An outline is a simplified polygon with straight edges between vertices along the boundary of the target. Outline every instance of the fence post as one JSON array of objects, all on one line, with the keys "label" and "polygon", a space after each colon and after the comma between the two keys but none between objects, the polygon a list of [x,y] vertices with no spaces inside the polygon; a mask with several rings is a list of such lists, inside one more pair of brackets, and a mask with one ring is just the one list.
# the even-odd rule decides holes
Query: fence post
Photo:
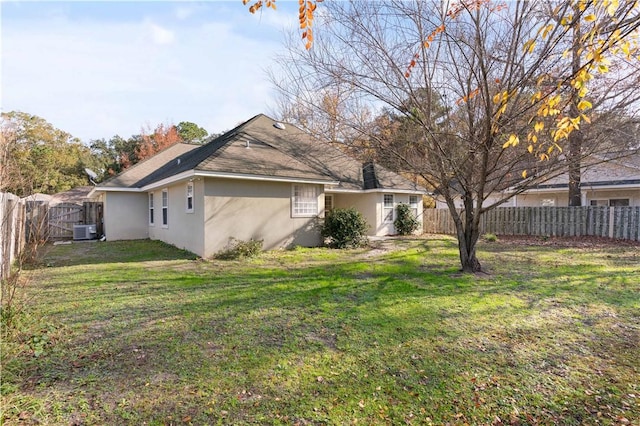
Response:
[{"label": "fence post", "polygon": [[25,220],[24,205],[18,197],[12,194],[0,192],[0,279],[4,279],[9,275],[11,266],[14,260],[20,253],[24,246],[24,232]]},{"label": "fence post", "polygon": [[615,207],[609,207],[609,233],[608,231],[609,238],[614,238],[615,218]]}]

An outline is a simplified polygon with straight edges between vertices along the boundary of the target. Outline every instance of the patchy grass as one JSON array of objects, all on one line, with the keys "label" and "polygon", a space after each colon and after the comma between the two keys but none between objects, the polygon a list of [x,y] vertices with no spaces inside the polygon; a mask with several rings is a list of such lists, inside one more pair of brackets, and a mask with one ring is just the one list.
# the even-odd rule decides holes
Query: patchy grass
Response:
[{"label": "patchy grass", "polygon": [[4,358],[2,376],[2,415],[4,424],[512,424],[640,424],[640,248],[629,246],[575,248],[514,245],[502,242],[482,243],[480,254],[490,273],[476,276],[459,274],[456,242],[447,236],[422,239],[398,239],[372,248],[348,250],[308,249],[263,253],[259,258],[245,261],[204,261],[158,242],[143,241],[75,244],[50,248],[41,268],[29,272],[34,283],[29,290],[31,323],[15,333],[3,350],[20,355]]}]

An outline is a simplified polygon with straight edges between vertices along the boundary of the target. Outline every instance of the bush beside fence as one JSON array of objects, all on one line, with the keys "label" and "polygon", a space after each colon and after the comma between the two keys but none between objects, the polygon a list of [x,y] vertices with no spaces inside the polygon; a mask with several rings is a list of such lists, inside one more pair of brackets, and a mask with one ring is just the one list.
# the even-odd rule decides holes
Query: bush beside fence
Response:
[{"label": "bush beside fence", "polygon": [[[480,226],[482,233],[490,233],[498,235],[564,236],[593,236],[640,241],[640,207],[622,207],[588,206],[586,207],[502,207],[491,210],[483,215]],[[430,233],[456,234],[455,225],[447,209],[425,209],[423,214],[424,232]]]}]

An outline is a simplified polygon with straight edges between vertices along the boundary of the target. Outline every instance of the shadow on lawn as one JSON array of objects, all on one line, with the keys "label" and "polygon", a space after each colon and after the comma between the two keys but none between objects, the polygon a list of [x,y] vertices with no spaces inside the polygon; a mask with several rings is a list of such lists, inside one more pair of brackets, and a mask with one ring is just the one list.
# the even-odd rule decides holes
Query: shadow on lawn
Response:
[{"label": "shadow on lawn", "polygon": [[[564,352],[552,336],[572,332],[582,320],[605,324],[618,307],[631,307],[637,287],[623,283],[633,275],[612,277],[597,268],[582,268],[579,276],[562,269],[562,277],[551,268],[503,280],[455,274],[455,253],[439,263],[429,263],[430,252],[419,245],[402,254],[394,251],[375,258],[348,258],[316,264],[287,265],[286,269],[272,265],[229,264],[227,269],[204,263],[202,270],[171,269],[152,274],[140,267],[124,280],[115,273],[105,275],[88,287],[79,268],[72,268],[68,275],[54,275],[46,285],[51,312],[72,331],[67,339],[45,357],[33,360],[23,373],[23,388],[88,389],[113,411],[100,414],[103,423],[123,421],[116,414],[118,400],[107,396],[123,394],[132,401],[159,401],[149,418],[162,421],[163,416],[175,414],[171,407],[182,407],[195,419],[213,388],[219,389],[219,404],[227,409],[242,402],[242,391],[292,400],[291,406],[319,399],[325,401],[324,410],[331,404],[350,404],[354,410],[379,386],[391,388],[395,399],[442,394],[453,382],[466,380],[458,370],[477,368],[517,368],[526,376],[530,370],[556,361]],[[188,255],[156,241],[97,244],[78,258],[65,260],[63,250],[50,252],[55,266],[163,260],[190,259]],[[532,346],[545,344],[547,338],[552,342],[539,355],[522,346],[530,340]],[[610,310],[580,312],[596,302],[606,305]],[[323,361],[335,366],[336,377],[327,375]],[[593,341],[605,332],[595,330],[586,335]],[[637,335],[630,332],[623,341],[634,341]],[[164,392],[159,399],[153,398],[153,392]],[[509,321],[521,321],[515,329]]]},{"label": "shadow on lawn", "polygon": [[108,242],[92,241],[74,241],[69,244],[54,245],[48,243],[41,251],[41,262],[48,266],[69,266],[91,264],[119,263],[172,260],[191,260],[199,258],[194,254],[157,240],[129,240]]}]

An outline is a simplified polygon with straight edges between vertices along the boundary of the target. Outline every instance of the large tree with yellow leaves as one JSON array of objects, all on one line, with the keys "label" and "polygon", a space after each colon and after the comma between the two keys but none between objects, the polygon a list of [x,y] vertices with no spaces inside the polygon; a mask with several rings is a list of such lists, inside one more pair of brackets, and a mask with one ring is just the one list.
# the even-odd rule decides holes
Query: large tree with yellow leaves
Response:
[{"label": "large tree with yellow leaves", "polygon": [[389,144],[389,129],[380,129],[380,119],[366,126],[343,117],[343,124],[351,125],[354,131],[367,136],[368,145],[399,168],[420,175],[447,204],[456,225],[462,270],[470,272],[482,269],[475,253],[482,215],[517,194],[569,170],[572,179],[578,179],[582,161],[610,146],[621,146],[629,137],[617,133],[628,121],[636,119],[638,100],[638,11],[636,3],[611,0],[544,2],[474,0],[457,2],[393,1],[324,2],[311,50],[292,44],[280,62],[286,65],[278,85],[283,94],[314,104],[316,95],[330,90],[350,93],[352,101],[385,111],[396,122],[395,129],[403,131],[401,144]]}]

